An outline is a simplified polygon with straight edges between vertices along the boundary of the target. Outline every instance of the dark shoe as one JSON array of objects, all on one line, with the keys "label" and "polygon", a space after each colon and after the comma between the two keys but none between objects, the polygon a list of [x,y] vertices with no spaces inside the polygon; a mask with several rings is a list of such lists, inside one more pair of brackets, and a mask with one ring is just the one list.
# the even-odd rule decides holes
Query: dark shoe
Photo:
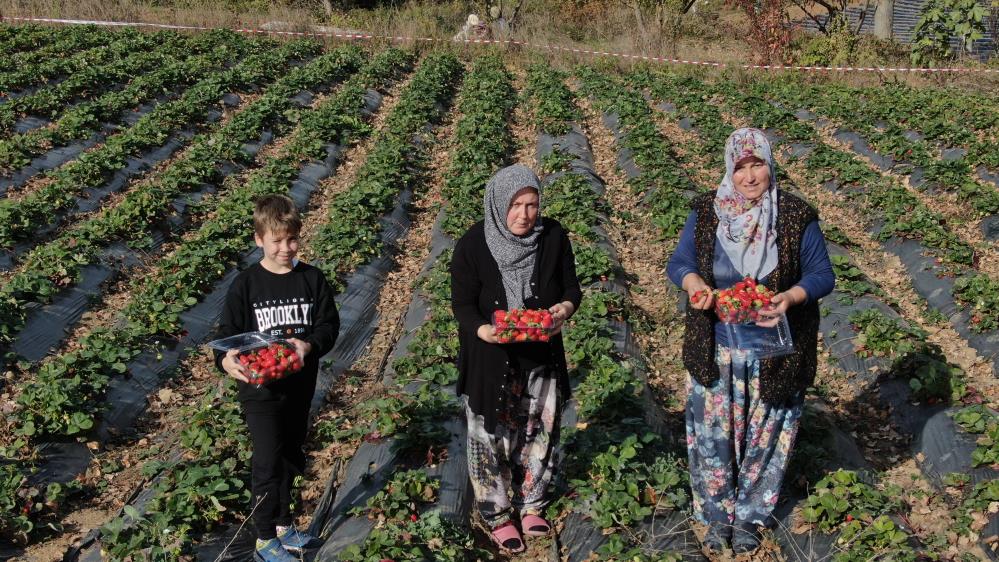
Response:
[{"label": "dark shoe", "polygon": [[745,554],[755,552],[759,547],[762,539],[760,529],[756,524],[751,523],[741,522],[735,526],[732,538],[732,549],[735,554]]},{"label": "dark shoe", "polygon": [[703,545],[713,552],[722,552],[726,547],[731,537],[731,526],[725,523],[719,522],[711,522],[703,540]]}]

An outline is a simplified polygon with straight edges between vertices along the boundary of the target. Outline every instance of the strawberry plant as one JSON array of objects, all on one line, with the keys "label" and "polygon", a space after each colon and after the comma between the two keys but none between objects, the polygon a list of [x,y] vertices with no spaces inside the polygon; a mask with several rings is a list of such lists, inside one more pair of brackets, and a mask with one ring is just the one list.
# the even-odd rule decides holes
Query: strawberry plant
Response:
[{"label": "strawberry plant", "polygon": [[971,329],[977,332],[993,331],[999,329],[999,283],[985,274],[976,274],[956,279],[954,284],[953,295],[958,302],[971,307],[972,312],[970,321]]},{"label": "strawberry plant", "polygon": [[45,486],[33,485],[29,483],[28,476],[22,468],[10,463],[0,463],[0,537],[19,543],[23,543],[43,529],[60,530],[57,514],[58,507],[69,496],[79,490],[81,486],[76,480],[66,484],[52,483]]},{"label": "strawberry plant", "polygon": [[567,75],[561,72],[553,70],[548,64],[535,64],[528,68],[527,85],[522,95],[533,102],[529,107],[533,118],[534,127],[538,130],[553,136],[562,135],[570,131],[572,122],[580,120],[582,116],[580,110],[575,106],[573,94],[564,84]]},{"label": "strawberry plant", "polygon": [[999,465],[999,416],[982,405],[975,405],[963,409],[954,414],[954,422],[969,433],[979,435],[978,446],[972,454],[972,466],[977,466]]},{"label": "strawberry plant", "polygon": [[114,89],[118,82],[127,81],[137,75],[141,75],[163,65],[174,63],[183,58],[206,53],[223,46],[221,34],[198,35],[192,38],[172,32],[161,32],[147,37],[143,35],[141,43],[137,43],[132,54],[104,65],[87,68],[75,73],[64,80],[13,100],[0,106],[0,130],[11,130],[18,117],[26,114],[55,116],[77,97],[83,95],[90,95],[102,89]]},{"label": "strawberry plant", "polygon": [[883,291],[868,280],[861,270],[852,263],[849,257],[841,255],[831,255],[830,259],[836,279],[836,290],[840,293],[837,298],[841,304],[848,305],[853,304],[855,298],[870,294],[884,297]]},{"label": "strawberry plant", "polygon": [[[978,534],[983,530],[988,517],[994,517],[995,506],[999,500],[999,479],[991,479],[977,484],[970,490],[966,492],[959,508],[958,515],[955,522],[957,533],[967,536],[973,533]],[[961,482],[962,487],[967,482]]]},{"label": "strawberry plant", "polygon": [[382,522],[396,522],[417,521],[422,507],[436,502],[441,481],[431,478],[426,472],[419,470],[407,470],[394,473],[390,481],[385,484],[384,488],[368,499],[366,506],[352,509],[349,515],[362,516]]},{"label": "strawberry plant", "polygon": [[893,512],[901,507],[901,490],[891,485],[881,490],[863,481],[856,472],[840,469],[826,476],[816,484],[812,493],[806,499],[800,514],[804,521],[816,525],[820,530],[828,533],[857,520],[870,523],[877,517]]},{"label": "strawberry plant", "polygon": [[595,552],[596,558],[592,554],[590,559],[612,562],[679,562],[683,560],[682,556],[676,554],[665,552],[646,553],[642,548],[632,546],[631,542],[620,533],[615,532],[606,536],[606,542],[597,548]]},{"label": "strawberry plant", "polygon": [[650,433],[640,437],[632,433],[619,444],[612,444],[593,458],[584,478],[570,480],[570,485],[584,500],[585,508],[599,527],[604,528],[627,526],[640,522],[658,510],[679,509],[685,508],[690,499],[686,490],[688,474],[675,458],[659,455],[653,457],[645,453],[645,446],[657,439]]},{"label": "strawberry plant", "polygon": [[[81,33],[73,33],[73,29],[79,31],[83,26],[70,26],[59,28],[44,26],[36,24],[28,24],[18,26],[8,25],[0,29],[0,63],[0,70],[5,71],[15,68],[25,61],[25,56],[31,56],[40,51],[47,49],[59,41],[74,35],[85,35]],[[38,60],[26,59],[35,62],[52,56],[50,52],[45,52],[40,56],[34,57]],[[105,37],[101,37],[95,40],[99,42]]]},{"label": "strawberry plant", "polygon": [[413,146],[413,138],[443,116],[442,109],[448,106],[462,69],[457,58],[450,54],[428,56],[404,93],[397,107],[387,119],[385,129],[378,134],[374,145],[350,190],[332,199],[326,223],[310,242],[316,255],[323,257],[319,265],[337,288],[343,289],[345,275],[380,253],[383,247],[380,237],[382,227],[380,219],[393,208],[399,195],[408,188],[415,188],[419,183],[425,162],[425,154]]},{"label": "strawberry plant", "polygon": [[338,559],[349,562],[417,561],[432,560],[442,562],[469,562],[488,559],[492,556],[491,552],[476,547],[474,538],[463,526],[444,517],[436,510],[419,516],[415,521],[391,522],[373,529],[360,545],[351,545],[338,554]]},{"label": "strawberry plant", "polygon": [[[311,81],[325,81],[338,74],[350,72],[356,63],[357,51],[336,51],[315,64],[297,69],[272,86],[271,93],[240,113],[224,127],[214,133],[195,137],[191,150],[159,175],[157,180],[129,192],[117,205],[104,208],[86,221],[78,223],[51,242],[35,248],[22,258],[20,268],[0,290],[0,340],[12,340],[23,325],[27,303],[38,300],[47,301],[58,289],[75,281],[81,268],[97,259],[101,248],[116,238],[131,236],[145,231],[154,220],[164,216],[173,200],[184,191],[197,189],[221,175],[217,165],[227,160],[246,160],[241,144],[258,136],[263,128],[280,118],[291,97]],[[43,189],[14,203],[7,200],[0,202],[0,215],[12,220],[17,215],[22,226],[33,224],[28,216],[47,223],[54,207],[68,205],[83,179],[69,168],[56,171],[63,180],[50,183]],[[233,74],[199,92],[220,97],[234,78],[264,81],[275,77],[283,68],[282,63],[299,53],[317,48],[312,43],[289,43],[272,56],[261,56],[251,66],[232,68]],[[160,142],[141,135],[152,133],[157,136],[162,134],[155,110],[144,128],[138,129],[142,142]],[[186,110],[202,112],[205,108],[194,103],[208,100],[185,99]],[[78,166],[71,168],[89,176],[94,166],[78,160]],[[116,147],[113,142],[104,147]]]},{"label": "strawberry plant", "polygon": [[881,515],[871,520],[863,520],[853,519],[842,527],[837,543],[841,549],[833,557],[834,562],[863,562],[879,559],[888,559],[901,562],[914,562],[920,558],[908,544],[911,536],[886,515]]},{"label": "strawberry plant", "polygon": [[926,339],[927,335],[921,328],[902,323],[898,320],[889,317],[877,309],[857,310],[849,315],[849,320],[858,333],[854,342],[856,353],[862,357],[881,357],[898,358],[918,350]]},{"label": "strawberry plant", "polygon": [[446,213],[441,227],[443,232],[456,239],[481,216],[481,191],[494,172],[506,164],[513,142],[507,124],[516,101],[512,85],[512,77],[498,57],[485,56],[477,58],[465,81],[461,98],[458,103],[458,110],[462,115],[455,127],[455,146],[446,176],[448,178],[443,190],[446,201]]}]

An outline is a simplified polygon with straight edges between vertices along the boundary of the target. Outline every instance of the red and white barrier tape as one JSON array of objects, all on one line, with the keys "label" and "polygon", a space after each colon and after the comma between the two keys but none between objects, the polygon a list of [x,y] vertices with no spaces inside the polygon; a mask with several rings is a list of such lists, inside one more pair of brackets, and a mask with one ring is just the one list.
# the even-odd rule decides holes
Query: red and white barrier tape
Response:
[{"label": "red and white barrier tape", "polygon": [[[575,48],[556,45],[538,44],[525,41],[479,39],[451,40],[443,38],[394,36],[362,33],[302,32],[269,30],[249,28],[239,28],[232,31],[241,33],[309,37],[328,37],[352,40],[371,40],[376,39],[400,42],[463,42],[467,44],[484,44],[513,45],[540,50],[559,51],[595,56],[603,56],[674,64],[707,66],[719,68],[738,68],[756,70],[784,70],[826,72],[903,72],[926,73],[999,73],[999,69],[983,68],[963,68],[959,67],[943,68],[885,67],[832,67],[814,66],[737,64],[720,62],[700,61]],[[124,27],[148,27],[162,29],[206,31],[211,27],[137,22],[126,22],[24,17],[0,17],[0,21],[34,22],[79,25],[83,24]]]}]

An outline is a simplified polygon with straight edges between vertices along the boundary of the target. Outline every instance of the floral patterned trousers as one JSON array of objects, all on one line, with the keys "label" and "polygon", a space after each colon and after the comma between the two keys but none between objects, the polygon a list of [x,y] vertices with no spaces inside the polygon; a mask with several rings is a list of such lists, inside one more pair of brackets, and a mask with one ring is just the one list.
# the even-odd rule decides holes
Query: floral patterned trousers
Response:
[{"label": "floral patterned trousers", "polygon": [[553,473],[560,415],[557,378],[543,367],[527,373],[512,370],[508,373],[505,388],[505,395],[500,398],[498,415],[495,432],[491,434],[485,429],[482,416],[475,415],[466,405],[468,469],[478,509],[487,525],[494,528],[509,521],[514,509],[522,515],[529,513],[540,514],[546,505],[546,492]]},{"label": "floral patterned trousers", "polygon": [[686,430],[694,516],[700,523],[747,524],[767,525],[776,505],[803,409],[803,393],[782,407],[775,407],[761,401],[759,384],[760,362],[746,352],[717,346],[716,359],[721,377],[712,387],[705,387],[688,375],[687,389]]}]

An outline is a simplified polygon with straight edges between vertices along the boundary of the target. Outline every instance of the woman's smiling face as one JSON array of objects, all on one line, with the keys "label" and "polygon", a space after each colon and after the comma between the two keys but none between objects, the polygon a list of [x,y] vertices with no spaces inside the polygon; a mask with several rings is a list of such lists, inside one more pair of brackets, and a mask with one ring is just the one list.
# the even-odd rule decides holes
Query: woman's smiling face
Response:
[{"label": "woman's smiling face", "polygon": [[517,192],[512,199],[508,210],[506,222],[508,228],[511,233],[517,236],[524,236],[530,233],[536,223],[539,211],[539,196],[537,191],[531,187],[524,187]]},{"label": "woman's smiling face", "polygon": [[768,164],[761,159],[754,156],[750,156],[743,159],[735,164],[732,179],[736,191],[750,201],[758,200],[768,189],[770,185],[770,173]]}]

